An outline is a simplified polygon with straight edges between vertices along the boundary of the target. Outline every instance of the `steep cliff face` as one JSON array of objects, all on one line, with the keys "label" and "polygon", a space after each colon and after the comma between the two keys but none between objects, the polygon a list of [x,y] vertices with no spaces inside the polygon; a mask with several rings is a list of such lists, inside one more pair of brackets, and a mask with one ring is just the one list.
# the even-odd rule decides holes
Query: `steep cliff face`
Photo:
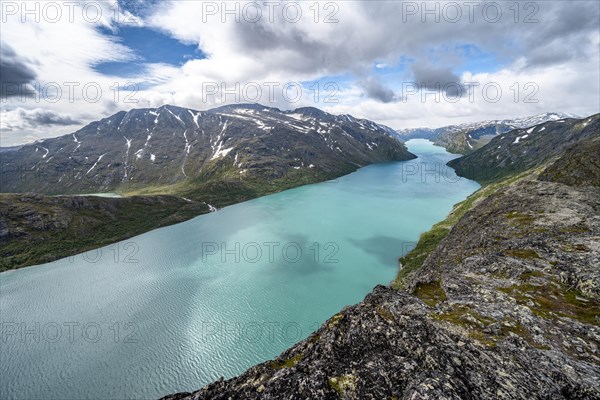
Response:
[{"label": "steep cliff face", "polygon": [[[164,399],[322,399],[599,399],[600,392],[600,187],[592,184],[579,185],[544,175],[544,182],[538,179],[539,170],[532,171],[498,186],[459,219],[419,268],[406,275],[401,290],[379,286],[360,303],[342,310],[312,335],[272,361],[261,364],[232,379],[217,381],[196,392],[171,395]],[[585,163],[586,153],[568,154],[572,165]],[[586,172],[591,183],[598,182],[597,168]]]}]

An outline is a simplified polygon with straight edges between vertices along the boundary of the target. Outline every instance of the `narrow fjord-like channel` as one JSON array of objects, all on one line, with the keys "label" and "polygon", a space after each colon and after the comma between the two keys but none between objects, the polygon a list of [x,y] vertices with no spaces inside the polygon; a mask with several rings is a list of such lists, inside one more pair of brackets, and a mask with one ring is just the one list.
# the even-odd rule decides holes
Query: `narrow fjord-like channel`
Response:
[{"label": "narrow fjord-like channel", "polygon": [[269,359],[308,335],[344,306],[358,302],[377,284],[388,284],[397,273],[397,260],[431,225],[442,219],[458,203],[479,187],[475,182],[459,178],[444,164],[454,156],[424,140],[408,141],[409,150],[419,156],[418,160],[369,166],[334,181],[306,186],[239,204],[172,226],[159,229],[95,251],[47,264],[0,274],[0,301],[2,329],[0,371],[0,399],[148,399],[179,391],[193,390],[222,376],[230,377],[259,362]]}]

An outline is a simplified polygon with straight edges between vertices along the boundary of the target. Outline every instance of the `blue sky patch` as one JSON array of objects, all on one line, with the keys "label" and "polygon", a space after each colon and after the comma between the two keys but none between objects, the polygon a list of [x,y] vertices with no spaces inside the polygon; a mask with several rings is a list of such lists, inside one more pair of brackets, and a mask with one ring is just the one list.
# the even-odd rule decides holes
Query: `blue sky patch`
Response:
[{"label": "blue sky patch", "polygon": [[139,59],[127,62],[105,62],[95,65],[94,69],[101,73],[106,75],[131,76],[142,74],[145,68],[145,64],[154,63],[161,63],[176,66],[180,66],[192,59],[200,59],[205,58],[204,53],[195,45],[185,44],[158,31],[146,27],[130,26],[119,26],[117,30],[113,31],[104,27],[99,28],[99,31],[105,35],[113,37],[123,45],[131,49]]},{"label": "blue sky patch", "polygon": [[466,45],[457,46],[457,50],[461,53],[465,59],[464,64],[459,68],[460,72],[469,71],[473,73],[492,72],[499,70],[503,67],[503,64],[494,53],[484,51],[480,48],[472,44],[464,44]]}]

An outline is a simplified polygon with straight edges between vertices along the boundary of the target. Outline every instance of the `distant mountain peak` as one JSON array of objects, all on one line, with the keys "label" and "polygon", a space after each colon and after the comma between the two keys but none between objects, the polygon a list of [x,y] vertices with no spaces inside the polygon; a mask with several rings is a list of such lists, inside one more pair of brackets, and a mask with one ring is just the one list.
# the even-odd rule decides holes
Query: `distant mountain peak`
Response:
[{"label": "distant mountain peak", "polygon": [[295,113],[307,115],[322,117],[323,116],[328,116],[332,115],[318,108],[310,106],[306,106],[308,107],[303,107],[297,108],[292,111],[292,113]]}]

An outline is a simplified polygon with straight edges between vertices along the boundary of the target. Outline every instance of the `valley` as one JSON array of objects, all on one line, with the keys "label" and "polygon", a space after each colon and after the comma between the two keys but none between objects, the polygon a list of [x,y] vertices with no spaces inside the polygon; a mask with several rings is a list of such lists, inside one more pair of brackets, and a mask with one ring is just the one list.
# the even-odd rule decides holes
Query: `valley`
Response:
[{"label": "valley", "polygon": [[515,129],[523,129],[538,125],[545,122],[569,119],[577,119],[578,117],[570,114],[560,113],[544,113],[537,115],[523,118],[513,119],[483,121],[475,123],[467,123],[456,125],[452,125],[435,129],[427,128],[405,129],[397,131],[398,137],[402,140],[413,138],[422,138],[431,140],[437,145],[444,147],[450,152],[456,154],[467,154],[484,146],[495,137],[501,134],[506,133]]},{"label": "valley", "polygon": [[107,1],[0,1],[0,400],[600,400],[600,1],[287,1],[282,2],[117,0]]},{"label": "valley", "polygon": [[[202,112],[170,106],[121,112],[85,127],[75,133],[27,145],[2,153],[1,192],[25,193],[34,191],[37,195],[0,194],[2,258],[0,271],[52,261],[134,236],[155,228],[183,221],[213,210],[291,188],[338,178],[369,164],[414,159],[414,155],[392,136],[391,128],[347,115],[335,116],[313,108],[303,108],[287,112],[254,104],[242,104]],[[125,198],[99,199],[75,195],[117,191]]]},{"label": "valley", "polygon": [[[214,193],[189,189],[200,181],[184,178],[173,194],[163,194],[164,186],[112,186],[73,186],[89,192],[102,191],[107,195],[2,194],[2,239],[12,256],[3,258],[3,268],[51,262],[3,274],[0,300],[6,321],[21,320],[21,327],[53,324],[38,314],[22,315],[23,307],[56,316],[56,310],[107,329],[115,323],[135,336],[135,341],[103,341],[96,347],[80,343],[88,358],[113,366],[90,375],[87,362],[63,356],[73,344],[67,341],[57,354],[45,340],[34,346],[48,358],[44,370],[72,376],[72,386],[50,388],[50,397],[77,398],[123,395],[170,400],[246,398],[319,397],[345,398],[466,395],[475,392],[481,399],[527,395],[535,398],[560,393],[585,399],[597,396],[597,360],[600,277],[598,273],[598,229],[600,173],[597,158],[600,131],[598,114],[585,118],[552,121],[495,135],[486,145],[460,158],[424,139],[411,139],[406,147],[398,141],[386,154],[357,153],[367,162],[402,156],[406,161],[375,164],[339,178],[310,176],[298,181],[282,175],[269,182],[262,167],[256,180],[235,182],[226,174],[214,171]],[[18,397],[17,390],[35,399],[41,392],[17,378],[1,388],[4,397]],[[4,351],[26,364],[19,356],[23,332],[13,329]],[[119,357],[141,357],[154,364],[153,372],[132,368]],[[236,199],[231,185],[264,188]],[[26,287],[33,287],[47,299],[43,305],[34,297],[25,300]],[[92,311],[101,291],[108,318]],[[372,127],[385,143],[396,140],[387,129]],[[71,289],[59,295],[52,287],[67,279]],[[190,334],[155,334],[158,325]],[[507,364],[501,369],[502,379],[488,378],[509,358],[519,365]],[[314,181],[323,182],[287,190],[277,182],[288,182],[289,188]],[[197,391],[180,392],[182,376],[187,388],[205,386]],[[111,382],[119,391],[105,391],[103,382]],[[376,138],[361,147],[374,152]],[[140,170],[132,180],[144,182],[146,174]],[[169,302],[155,297],[155,291],[168,294]],[[97,280],[86,283],[91,265]],[[140,347],[166,350],[149,355]],[[250,336],[249,326],[258,327],[260,336]],[[50,383],[59,380],[50,372],[43,379]],[[279,194],[238,202],[270,193],[266,187]],[[193,360],[171,365],[171,359]],[[382,373],[395,379],[380,382]],[[299,258],[290,259],[290,246]],[[133,385],[151,380],[155,385]],[[222,364],[223,353],[230,363]]]}]

